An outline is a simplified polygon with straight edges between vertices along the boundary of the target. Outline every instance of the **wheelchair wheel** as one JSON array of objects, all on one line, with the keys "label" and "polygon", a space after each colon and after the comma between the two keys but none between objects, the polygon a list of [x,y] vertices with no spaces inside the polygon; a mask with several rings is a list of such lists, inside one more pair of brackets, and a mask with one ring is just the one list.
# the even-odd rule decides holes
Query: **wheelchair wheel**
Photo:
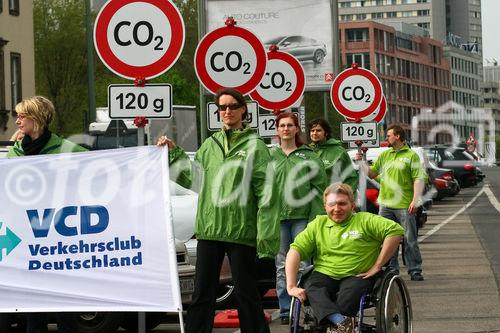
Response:
[{"label": "wheelchair wheel", "polygon": [[382,333],[412,333],[412,312],[409,294],[405,283],[403,279],[396,275],[388,275],[379,291],[378,302],[376,309],[376,322],[377,332]]},{"label": "wheelchair wheel", "polygon": [[296,298],[292,296],[291,304],[289,322],[290,333],[317,333],[321,332],[321,328],[319,327],[318,323],[313,314],[312,309],[308,304],[304,305]]}]

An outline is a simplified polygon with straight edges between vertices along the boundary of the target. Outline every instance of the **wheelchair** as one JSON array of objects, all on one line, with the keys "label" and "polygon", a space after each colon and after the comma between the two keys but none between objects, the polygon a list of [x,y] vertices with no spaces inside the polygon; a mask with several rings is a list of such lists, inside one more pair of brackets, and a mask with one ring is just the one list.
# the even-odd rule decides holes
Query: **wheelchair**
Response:
[{"label": "wheelchair", "polygon": [[[386,269],[376,280],[373,288],[371,292],[362,296],[359,305],[359,309],[355,319],[354,332],[361,333],[412,333],[412,308],[409,293],[406,285],[403,279],[398,275],[391,271]],[[291,333],[322,333],[326,331],[327,325],[321,325],[314,316],[313,309],[308,305],[307,299],[303,305],[297,298],[293,297],[291,304],[289,323]],[[311,272],[307,272],[298,284],[302,286],[304,281]]]}]

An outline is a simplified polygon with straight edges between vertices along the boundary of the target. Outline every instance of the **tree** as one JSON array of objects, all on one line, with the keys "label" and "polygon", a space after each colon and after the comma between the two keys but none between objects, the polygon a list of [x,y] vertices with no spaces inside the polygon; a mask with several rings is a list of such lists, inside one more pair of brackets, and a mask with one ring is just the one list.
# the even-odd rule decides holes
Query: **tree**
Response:
[{"label": "tree", "polygon": [[56,111],[56,116],[51,126],[52,130],[63,135],[67,135],[82,132],[84,115],[87,103],[86,56],[85,17],[84,2],[80,0],[34,0],[33,14],[34,18],[35,68],[36,90],[38,94],[44,95],[53,101]]}]

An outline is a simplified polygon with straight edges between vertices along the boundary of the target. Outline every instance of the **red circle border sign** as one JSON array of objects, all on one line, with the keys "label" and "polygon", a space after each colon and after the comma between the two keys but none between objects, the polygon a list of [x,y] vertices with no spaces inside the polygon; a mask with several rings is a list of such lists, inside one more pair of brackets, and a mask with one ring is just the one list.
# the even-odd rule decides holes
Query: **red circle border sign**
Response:
[{"label": "red circle border sign", "polygon": [[282,101],[276,102],[269,101],[263,98],[256,89],[250,93],[250,97],[254,100],[258,102],[259,106],[265,109],[273,111],[274,110],[281,110],[286,109],[290,107],[298,101],[304,92],[305,88],[305,75],[304,70],[299,61],[294,57],[288,53],[280,51],[272,51],[267,53],[268,60],[281,60],[289,64],[293,69],[297,77],[297,83],[294,91],[291,96],[286,99]]},{"label": "red circle border sign", "polygon": [[260,82],[265,73],[267,58],[263,44],[254,34],[248,30],[240,27],[232,26],[225,26],[212,31],[203,37],[199,43],[195,52],[195,71],[200,81],[207,90],[214,94],[221,88],[226,88],[214,81],[209,75],[205,66],[205,58],[209,48],[216,40],[226,36],[234,36],[239,37],[247,41],[252,47],[255,52],[257,62],[255,72],[247,82],[237,87],[226,87],[236,89],[243,95],[245,95],[252,91]]},{"label": "red circle border sign", "polygon": [[[109,0],[100,11],[96,19],[96,23],[94,29],[94,42],[96,51],[103,62],[111,71],[118,75],[128,79],[134,79],[139,77],[143,77],[147,79],[153,78],[164,73],[173,66],[179,57],[184,46],[185,36],[184,22],[180,13],[176,6],[169,0],[125,0],[119,1],[113,0]],[[170,45],[164,55],[154,63],[144,66],[135,66],[127,64],[121,60],[114,54],[109,45],[107,38],[107,30],[110,22],[114,14],[120,9],[125,6],[135,2],[139,2],[151,4],[161,10],[168,19],[171,26],[172,36]]]},{"label": "red circle border sign", "polygon": [[[376,115],[373,120],[370,120],[378,123],[382,121],[382,120],[385,116],[387,109],[387,104],[386,99],[383,95],[382,98],[382,100],[380,104],[379,109]],[[356,121],[356,119],[346,117],[346,120],[352,122]]]},{"label": "red circle border sign", "polygon": [[[382,89],[380,81],[375,74],[368,70],[360,67],[355,68],[349,68],[340,73],[334,80],[330,91],[331,99],[333,105],[336,110],[344,116],[353,119],[361,119],[373,113],[379,106],[382,100]],[[371,82],[375,90],[373,101],[370,106],[363,110],[358,112],[352,111],[344,107],[341,103],[338,97],[338,92],[343,81],[352,75],[361,75]]]}]

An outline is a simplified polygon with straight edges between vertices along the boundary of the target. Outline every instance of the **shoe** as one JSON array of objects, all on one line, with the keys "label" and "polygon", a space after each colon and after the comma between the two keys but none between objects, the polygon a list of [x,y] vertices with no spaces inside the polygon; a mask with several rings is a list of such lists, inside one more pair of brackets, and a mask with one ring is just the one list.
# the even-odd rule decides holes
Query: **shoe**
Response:
[{"label": "shoe", "polygon": [[289,317],[281,317],[281,325],[289,325]]},{"label": "shoe", "polygon": [[353,333],[354,331],[354,318],[348,317],[346,317],[346,319],[340,323],[334,325],[327,328],[326,333]]},{"label": "shoe", "polygon": [[414,281],[423,281],[424,279],[424,278],[421,273],[417,272],[418,273],[412,273],[411,276],[411,280]]}]

